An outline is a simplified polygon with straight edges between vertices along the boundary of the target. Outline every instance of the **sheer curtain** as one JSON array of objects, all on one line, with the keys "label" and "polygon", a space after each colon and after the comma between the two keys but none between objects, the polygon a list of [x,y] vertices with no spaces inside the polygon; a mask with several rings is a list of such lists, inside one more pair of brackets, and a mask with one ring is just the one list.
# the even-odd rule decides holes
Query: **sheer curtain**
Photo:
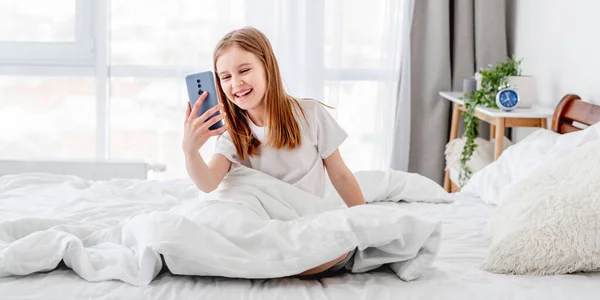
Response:
[{"label": "sheer curtain", "polygon": [[[340,149],[351,170],[382,169],[389,167],[394,134],[402,41],[406,30],[407,0],[330,0],[326,1],[310,0],[226,0],[204,1],[183,0],[168,2],[154,1],[113,1],[111,11],[111,32],[110,37],[111,65],[111,157],[134,158],[142,153],[149,159],[165,162],[167,167],[166,177],[185,176],[184,161],[180,150],[181,124],[186,102],[183,78],[187,72],[196,72],[212,68],[212,50],[218,39],[228,31],[248,25],[256,27],[265,33],[271,42],[279,62],[286,88],[294,96],[316,98],[336,108],[330,111],[350,136]],[[201,149],[203,156],[209,159],[213,149],[214,138]]]},{"label": "sheer curtain", "polygon": [[[280,65],[286,89],[294,96],[315,98],[336,108],[329,111],[350,135],[340,149],[352,171],[389,168],[392,155],[399,153],[391,144],[408,145],[394,140],[400,120],[396,120],[400,64],[403,53],[402,42],[406,37],[408,0],[148,0],[106,1],[65,0],[60,2],[67,15],[64,21],[48,22],[53,12],[31,11],[26,8],[9,10],[14,27],[25,28],[27,24],[44,24],[45,28],[77,32],[71,42],[77,45],[72,55],[55,56],[51,53],[66,53],[60,39],[43,45],[57,51],[41,51],[37,44],[19,44],[23,37],[0,31],[0,38],[13,41],[8,48],[21,50],[0,54],[0,123],[6,135],[0,136],[0,156],[29,158],[40,157],[81,158],[119,160],[144,160],[167,164],[167,172],[154,174],[155,178],[187,177],[181,147],[184,114],[187,103],[184,80],[186,74],[212,69],[212,52],[217,41],[228,31],[248,25],[255,26],[267,35],[273,46]],[[212,155],[214,140],[210,140],[200,151],[207,159]],[[3,128],[15,129],[15,133],[6,132]],[[22,57],[23,61],[14,60],[14,55]]]}]

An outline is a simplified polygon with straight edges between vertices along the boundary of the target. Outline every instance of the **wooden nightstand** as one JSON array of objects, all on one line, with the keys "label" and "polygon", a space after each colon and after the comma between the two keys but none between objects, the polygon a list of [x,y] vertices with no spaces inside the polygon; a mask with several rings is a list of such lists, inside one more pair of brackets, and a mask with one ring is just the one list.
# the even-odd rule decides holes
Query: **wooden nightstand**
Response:
[{"label": "wooden nightstand", "polygon": [[[478,107],[475,109],[477,118],[490,124],[490,139],[495,139],[495,144],[494,159],[497,159],[501,154],[503,150],[503,139],[505,128],[530,127],[548,128],[547,125],[548,118],[552,118],[554,110],[546,107],[536,106],[529,108],[518,108],[510,112],[483,107]],[[439,95],[444,99],[451,101],[453,104],[453,109],[449,141],[457,138],[460,116],[460,111],[465,111],[464,102],[458,98],[463,96],[463,92],[440,92]],[[458,187],[450,181],[449,171],[445,172],[444,188],[449,192],[453,192],[458,191]]]}]

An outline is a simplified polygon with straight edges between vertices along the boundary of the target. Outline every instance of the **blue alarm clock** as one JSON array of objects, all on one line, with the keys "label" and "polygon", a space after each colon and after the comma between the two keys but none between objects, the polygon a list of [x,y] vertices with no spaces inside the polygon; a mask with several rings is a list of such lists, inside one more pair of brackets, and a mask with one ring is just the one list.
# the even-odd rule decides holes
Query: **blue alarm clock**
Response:
[{"label": "blue alarm clock", "polygon": [[501,90],[496,94],[496,103],[499,108],[506,111],[510,111],[514,109],[518,106],[520,98],[518,92],[514,89],[509,87]]}]

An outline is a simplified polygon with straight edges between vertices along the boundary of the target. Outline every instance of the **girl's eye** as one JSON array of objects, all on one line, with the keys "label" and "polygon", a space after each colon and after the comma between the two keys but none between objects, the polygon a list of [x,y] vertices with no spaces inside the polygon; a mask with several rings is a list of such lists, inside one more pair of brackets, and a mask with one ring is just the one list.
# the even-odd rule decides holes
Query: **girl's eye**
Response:
[{"label": "girl's eye", "polygon": [[250,70],[251,69],[245,69],[241,70],[241,73],[244,73]]},{"label": "girl's eye", "polygon": [[220,79],[223,80],[229,79],[230,76],[225,76]]}]

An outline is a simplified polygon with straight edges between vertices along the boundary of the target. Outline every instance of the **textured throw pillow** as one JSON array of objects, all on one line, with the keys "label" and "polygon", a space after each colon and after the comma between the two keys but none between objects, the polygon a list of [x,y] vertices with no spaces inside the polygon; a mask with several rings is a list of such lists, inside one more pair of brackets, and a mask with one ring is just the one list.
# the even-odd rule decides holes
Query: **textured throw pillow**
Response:
[{"label": "textured throw pillow", "polygon": [[550,275],[600,270],[600,140],[585,143],[565,156],[534,171],[507,191],[494,215],[490,219],[489,228],[492,235],[492,243],[487,256],[482,266],[484,270],[496,273]]},{"label": "textured throw pillow", "polygon": [[547,129],[538,129],[519,142],[506,149],[498,159],[478,172],[473,174],[469,181],[460,191],[466,195],[479,197],[484,203],[500,205],[504,193],[521,180],[526,177],[534,170],[570,153],[574,149],[587,142],[600,139],[600,122],[583,130],[567,134],[559,134]]},{"label": "textured throw pillow", "polygon": [[[467,163],[467,166],[473,174],[479,171],[494,161],[495,140],[489,141],[479,137],[477,137],[474,142],[477,146],[474,151],[470,159]],[[450,180],[459,186],[459,179],[461,164],[460,159],[465,143],[465,137],[457,138],[446,144],[445,149],[446,168],[449,172]],[[503,149],[506,149],[513,144],[509,139],[505,137],[503,143]]]}]

